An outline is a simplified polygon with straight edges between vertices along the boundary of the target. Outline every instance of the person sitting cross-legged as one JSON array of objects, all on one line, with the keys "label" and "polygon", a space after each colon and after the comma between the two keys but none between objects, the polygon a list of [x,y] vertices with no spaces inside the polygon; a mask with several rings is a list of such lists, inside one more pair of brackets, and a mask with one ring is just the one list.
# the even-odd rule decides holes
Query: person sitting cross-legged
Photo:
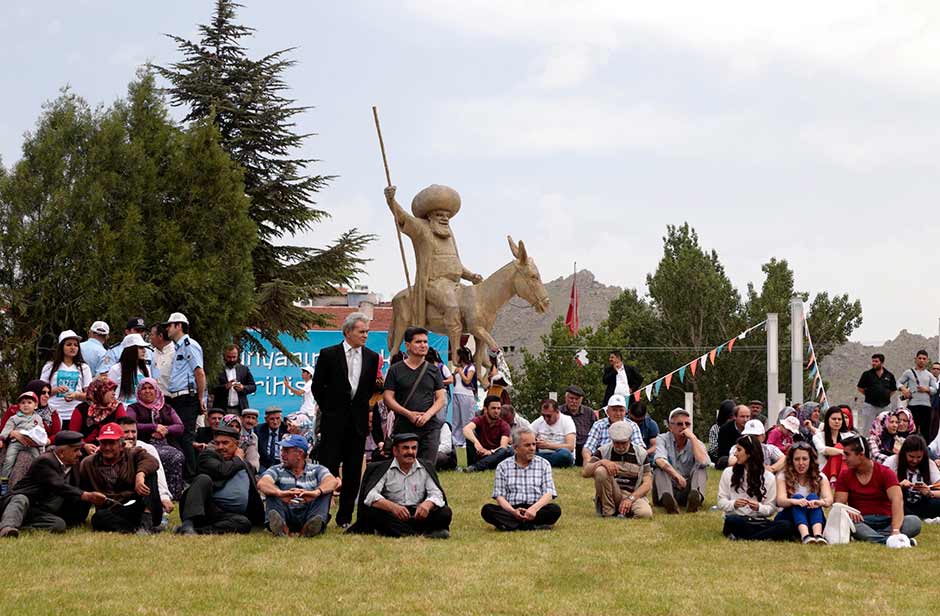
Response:
[{"label": "person sitting cross-legged", "polygon": [[776,519],[790,520],[795,526],[799,537],[804,544],[826,544],[826,539],[822,536],[825,520],[822,508],[832,506],[833,499],[829,480],[819,470],[814,458],[815,454],[811,445],[806,442],[796,442],[791,445],[786,456],[785,468],[777,475],[777,490],[776,501],[781,510]]},{"label": "person sitting cross-legged", "polygon": [[625,397],[619,394],[613,394],[604,410],[607,416],[594,423],[589,432],[582,455],[583,460],[589,459],[592,453],[610,442],[609,429],[612,424],[623,421],[631,428],[631,442],[634,447],[647,449],[639,426],[627,417],[627,403]]},{"label": "person sitting cross-legged", "polygon": [[583,467],[582,476],[586,478],[593,477],[595,486],[595,506],[597,513],[603,517],[615,516],[619,517],[652,518],[653,512],[647,497],[652,485],[652,477],[646,450],[631,445],[632,428],[622,421],[610,425],[609,432],[611,442],[594,451]]},{"label": "person sitting cross-legged", "polygon": [[719,509],[725,512],[723,534],[730,539],[747,540],[789,540],[793,533],[793,525],[790,521],[770,519],[776,511],[776,481],[773,474],[765,468],[761,444],[756,435],[746,435],[739,438],[733,452],[735,464],[726,468],[722,473],[719,484],[717,504]]},{"label": "person sitting cross-legged", "polygon": [[679,407],[670,412],[668,420],[668,432],[657,436],[656,449],[653,463],[654,503],[663,506],[668,513],[679,513],[679,505],[685,505],[688,513],[696,513],[703,503],[707,478],[706,470],[709,457],[704,444],[696,437],[691,427],[691,417],[686,409]]},{"label": "person sitting cross-legged", "polygon": [[252,526],[261,526],[264,516],[263,507],[256,485],[254,470],[244,459],[244,453],[239,449],[240,431],[221,424],[215,431],[213,443],[201,452],[196,462],[196,473],[189,487],[182,495],[179,506],[182,523],[176,530],[177,534],[187,535],[204,534],[249,533]]},{"label": "person sitting cross-legged", "polygon": [[329,512],[332,495],[340,484],[339,480],[329,473],[327,468],[308,459],[309,446],[306,439],[299,435],[290,435],[279,442],[282,463],[268,468],[258,481],[258,490],[265,498],[266,516],[268,528],[274,536],[288,536],[292,534],[309,537],[323,533],[330,518]]},{"label": "person sitting cross-legged", "polygon": [[514,456],[501,462],[497,467],[494,482],[493,497],[498,504],[487,503],[481,510],[481,517],[488,523],[503,531],[550,529],[561,515],[561,507],[551,501],[557,496],[550,463],[536,454],[536,440],[533,430],[521,428],[513,432]]},{"label": "person sitting cross-legged", "polygon": [[911,540],[921,532],[921,521],[915,515],[904,515],[904,498],[896,473],[871,459],[870,446],[867,439],[854,433],[842,440],[845,458],[843,467],[835,483],[835,502],[847,504],[861,513],[848,512],[856,527],[851,536],[857,540],[885,544],[890,536],[902,534]]},{"label": "person sitting cross-legged", "polygon": [[469,472],[488,470],[494,468],[501,462],[512,455],[512,450],[510,446],[510,426],[500,417],[502,404],[499,396],[487,396],[484,401],[483,414],[474,418],[463,427],[463,433],[467,443],[468,466],[465,470]]},{"label": "person sitting cross-legged", "polygon": [[369,464],[361,482],[357,522],[346,531],[355,534],[366,534],[377,533],[384,536],[397,537],[409,535],[424,535],[430,538],[448,539],[452,514],[437,476],[433,462],[417,460],[419,436],[413,433],[399,433],[392,437],[392,449],[393,459]]},{"label": "person sitting cross-legged", "polygon": [[554,467],[568,467],[573,465],[575,460],[574,450],[576,442],[576,426],[570,416],[560,413],[556,400],[544,399],[540,403],[541,416],[531,423],[531,429],[536,437],[537,455],[545,459]]}]

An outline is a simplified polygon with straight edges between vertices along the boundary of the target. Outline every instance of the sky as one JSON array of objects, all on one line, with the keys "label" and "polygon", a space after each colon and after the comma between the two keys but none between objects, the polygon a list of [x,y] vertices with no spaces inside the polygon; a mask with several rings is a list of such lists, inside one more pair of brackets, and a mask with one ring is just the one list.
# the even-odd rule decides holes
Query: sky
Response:
[{"label": "sky", "polygon": [[[257,30],[249,45],[254,55],[294,46],[297,64],[285,75],[294,99],[313,108],[298,118],[298,130],[314,133],[299,154],[321,160],[311,172],[338,176],[317,200],[333,217],[293,241],[321,247],[352,226],[379,236],[366,253],[372,260],[361,282],[388,298],[405,284],[392,220],[384,201],[385,178],[370,106],[378,105],[392,180],[404,205],[427,184],[448,184],[460,193],[463,207],[452,223],[465,265],[486,276],[511,259],[505,235],[525,241],[546,282],[588,268],[602,283],[645,290],[645,276],[657,266],[667,225],[690,222],[706,249],[715,249],[734,284],[744,293],[748,282],[762,283],[761,264],[774,257],[790,262],[799,291],[847,294],[862,302],[864,322],[851,338],[876,345],[904,330],[929,335],[937,333],[940,299],[933,261],[940,232],[936,206],[940,142],[940,4],[933,2],[683,2],[460,0],[309,2],[244,0],[238,21]],[[124,95],[137,67],[149,61],[162,65],[180,58],[165,32],[196,39],[198,24],[208,21],[214,3],[207,0],[165,0],[159,3],[76,0],[35,0],[0,4],[1,91],[0,156],[8,168],[19,158],[24,134],[33,128],[43,105],[67,85],[91,103],[108,105]]]}]

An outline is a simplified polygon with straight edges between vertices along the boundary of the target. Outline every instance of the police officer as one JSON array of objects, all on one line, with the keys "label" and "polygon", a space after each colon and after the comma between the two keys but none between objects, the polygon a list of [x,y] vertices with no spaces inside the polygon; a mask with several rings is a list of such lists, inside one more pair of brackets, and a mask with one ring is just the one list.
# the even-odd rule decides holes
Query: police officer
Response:
[{"label": "police officer", "polygon": [[107,350],[104,345],[107,341],[110,330],[109,325],[103,321],[95,321],[88,330],[88,338],[80,344],[82,358],[89,367],[93,375],[97,375],[99,367],[107,352]]},{"label": "police officer", "polygon": [[[124,349],[123,338],[122,341],[110,347],[104,357],[98,365],[97,374],[107,374],[111,367],[120,362],[120,357]],[[133,317],[128,320],[127,326],[124,330],[124,339],[130,334],[136,333],[145,336],[149,331],[145,324],[145,320],[141,317]],[[154,360],[153,352],[152,348],[147,347],[145,360],[149,373],[150,377],[159,380],[160,372]]]},{"label": "police officer", "polygon": [[206,411],[205,391],[206,381],[202,346],[188,336],[189,324],[187,317],[179,312],[173,312],[165,323],[168,335],[174,345],[174,353],[168,387],[169,392],[166,396],[170,405],[178,414],[184,425],[184,432],[178,441],[185,457],[186,477],[194,477],[196,466],[196,456],[193,446],[195,436],[197,419],[201,412]]}]

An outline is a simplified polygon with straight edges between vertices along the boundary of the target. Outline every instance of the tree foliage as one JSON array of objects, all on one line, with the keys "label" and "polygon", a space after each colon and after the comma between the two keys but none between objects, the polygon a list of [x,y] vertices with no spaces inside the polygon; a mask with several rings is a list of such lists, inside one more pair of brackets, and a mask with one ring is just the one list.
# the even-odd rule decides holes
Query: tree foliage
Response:
[{"label": "tree foliage", "polygon": [[83,334],[94,320],[107,320],[117,331],[130,315],[144,315],[151,321],[163,319],[172,311],[186,312],[195,334],[210,353],[245,326],[252,306],[251,252],[257,232],[249,217],[241,171],[220,146],[218,131],[210,121],[200,121],[183,130],[173,124],[150,71],[141,71],[124,98],[109,108],[93,108],[69,89],[45,106],[34,131],[25,138],[22,157],[11,170],[0,175],[0,302],[5,308],[1,349],[9,388],[37,375],[42,352],[54,345],[57,332],[69,328]]},{"label": "tree foliage", "polygon": [[[218,127],[223,147],[244,170],[245,190],[250,199],[249,214],[258,228],[258,239],[253,252],[254,300],[249,324],[262,337],[279,348],[278,335],[283,331],[299,337],[318,320],[315,315],[295,306],[293,302],[333,290],[335,285],[350,285],[362,271],[365,260],[360,254],[373,237],[350,229],[325,249],[285,244],[281,239],[311,229],[329,214],[314,206],[313,196],[328,185],[333,176],[307,175],[307,169],[319,161],[293,155],[311,135],[295,133],[296,116],[308,110],[286,95],[284,72],[296,63],[288,57],[293,48],[282,49],[257,58],[249,57],[244,42],[255,30],[235,22],[238,4],[230,0],[217,0],[211,23],[198,27],[201,35],[199,42],[172,35],[183,59],[157,71],[171,83],[167,90],[173,105],[188,107],[185,122],[210,119]],[[243,332],[243,340],[259,351],[258,339],[251,332]]]}]

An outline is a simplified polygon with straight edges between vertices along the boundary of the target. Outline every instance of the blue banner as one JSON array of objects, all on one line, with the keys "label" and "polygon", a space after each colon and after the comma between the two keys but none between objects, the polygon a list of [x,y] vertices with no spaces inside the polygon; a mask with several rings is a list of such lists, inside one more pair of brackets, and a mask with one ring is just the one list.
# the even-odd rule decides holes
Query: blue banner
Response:
[{"label": "blue banner", "polygon": [[[266,355],[242,351],[241,362],[250,369],[257,386],[256,393],[248,397],[249,406],[261,410],[262,416],[265,407],[272,405],[281,406],[285,416],[300,409],[302,397],[290,393],[283,382],[286,376],[293,387],[300,388],[303,384],[300,367],[307,365],[316,368],[316,362],[321,349],[343,342],[342,331],[309,330],[305,339],[296,339],[286,334],[280,336],[280,342],[288,349],[300,366],[295,364],[279,350],[273,348],[265,342]],[[383,360],[383,375],[388,371],[387,331],[371,331],[367,340],[366,347],[378,353]],[[448,337],[433,332],[429,336],[429,343],[446,361],[448,350]]]}]

